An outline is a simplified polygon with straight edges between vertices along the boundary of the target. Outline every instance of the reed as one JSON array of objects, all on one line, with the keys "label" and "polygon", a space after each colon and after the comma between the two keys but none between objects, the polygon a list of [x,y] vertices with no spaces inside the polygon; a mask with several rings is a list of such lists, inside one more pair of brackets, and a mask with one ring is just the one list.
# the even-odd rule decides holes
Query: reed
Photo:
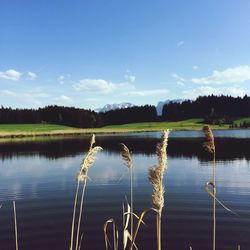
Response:
[{"label": "reed", "polygon": [[170,131],[171,130],[167,130],[163,132],[162,138],[159,144],[157,144],[156,151],[158,162],[157,166],[153,167],[149,169],[149,180],[152,185],[153,189],[152,196],[152,202],[153,208],[157,211],[156,218],[156,223],[157,245],[157,250],[161,250],[161,224],[162,210],[164,206],[164,192],[165,192],[163,183],[163,179],[164,173],[167,168],[167,152],[168,138]]},{"label": "reed", "polygon": [[14,219],[15,234],[15,244],[16,250],[18,250],[18,236],[17,223],[16,210],[16,206],[15,201],[13,201],[13,205]]},{"label": "reed", "polygon": [[[95,135],[92,135],[92,138],[91,138],[89,150],[86,156],[82,161],[81,165],[80,166],[80,170],[77,176],[77,184],[75,196],[74,203],[73,215],[72,220],[71,235],[70,250],[73,250],[74,244],[75,218],[76,220],[76,209],[78,201],[79,191],[80,186],[82,183],[82,188],[80,196],[80,203],[78,219],[77,224],[77,228],[75,244],[75,250],[80,250],[79,237],[81,221],[83,210],[83,204],[88,177],[88,170],[93,164],[95,160],[95,155],[103,149],[99,146],[95,146],[94,148],[95,140]],[[81,238],[80,241],[81,243]]]},{"label": "reed", "polygon": [[129,170],[130,174],[130,207],[131,205],[130,212],[130,235],[133,235],[133,172],[132,159],[130,151],[126,145],[122,143],[121,142],[122,152],[122,157],[124,161],[126,166]]},{"label": "reed", "polygon": [[212,131],[209,126],[205,125],[203,128],[203,131],[206,138],[206,140],[203,144],[203,148],[212,156],[213,176],[213,181],[206,184],[206,188],[208,189],[208,186],[211,185],[213,189],[212,195],[213,199],[213,250],[216,250],[216,154],[214,137]]}]

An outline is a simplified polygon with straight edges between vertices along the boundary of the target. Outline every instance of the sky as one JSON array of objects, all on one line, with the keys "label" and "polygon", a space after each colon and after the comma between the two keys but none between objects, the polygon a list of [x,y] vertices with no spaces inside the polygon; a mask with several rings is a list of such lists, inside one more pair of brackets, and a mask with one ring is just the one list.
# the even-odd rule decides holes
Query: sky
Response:
[{"label": "sky", "polygon": [[223,94],[235,96],[250,95],[250,1],[244,0],[130,0],[1,0],[0,15],[0,105],[5,107],[36,108],[48,105],[60,105],[94,109],[113,103],[130,102],[137,105],[151,104],[155,105],[160,101],[172,99],[194,99],[198,96],[212,94],[218,95]]}]

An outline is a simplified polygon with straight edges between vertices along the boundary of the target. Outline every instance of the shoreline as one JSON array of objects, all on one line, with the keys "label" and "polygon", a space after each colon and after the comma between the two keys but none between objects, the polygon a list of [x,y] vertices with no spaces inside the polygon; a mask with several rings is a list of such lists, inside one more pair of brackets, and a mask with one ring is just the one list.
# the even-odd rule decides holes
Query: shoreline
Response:
[{"label": "shoreline", "polygon": [[[58,136],[62,137],[67,136],[78,136],[96,134],[117,134],[130,133],[151,132],[159,132],[164,130],[168,128],[164,127],[162,128],[155,128],[133,129],[122,129],[124,128],[117,129],[111,128],[113,129],[100,129],[102,128],[94,129],[88,129],[66,130],[59,130],[43,132],[11,132],[0,131],[0,139],[9,139],[22,138],[43,137],[49,137]],[[198,131],[202,129],[202,127],[200,128],[194,127],[184,128],[186,127],[180,128],[172,128],[170,127],[171,130],[176,131]],[[214,128],[212,127],[213,130],[228,130],[229,128],[222,127],[220,128]]]}]

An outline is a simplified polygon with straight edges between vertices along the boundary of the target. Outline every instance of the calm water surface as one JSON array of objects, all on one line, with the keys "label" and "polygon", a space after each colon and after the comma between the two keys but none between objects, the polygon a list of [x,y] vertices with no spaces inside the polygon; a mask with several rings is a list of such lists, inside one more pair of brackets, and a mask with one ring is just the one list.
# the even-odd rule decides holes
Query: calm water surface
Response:
[{"label": "calm water surface", "polygon": [[[69,241],[74,194],[76,186],[76,174],[79,169],[79,165],[88,147],[90,137],[84,137],[34,141],[4,142],[0,143],[0,202],[3,206],[0,210],[0,250],[14,249],[14,234],[12,201],[16,200],[19,235],[19,249],[31,250],[58,249],[69,249]],[[173,132],[169,141],[168,156],[168,168],[164,179],[166,187],[165,200],[162,222],[162,241],[163,249],[176,250],[189,249],[190,244],[195,249],[204,250],[211,249],[212,237],[212,200],[204,190],[205,183],[212,179],[212,169],[210,160],[201,147],[203,140],[201,132],[192,131]],[[97,144],[103,147],[104,151],[100,153],[94,165],[89,172],[90,179],[86,191],[84,212],[82,225],[83,239],[83,249],[104,249],[103,225],[108,218],[115,218],[121,230],[122,224],[122,204],[125,200],[125,195],[129,196],[129,174],[121,158],[118,143],[124,142],[132,151],[134,169],[135,203],[135,210],[138,214],[145,208],[151,206],[150,199],[152,189],[148,181],[148,168],[156,164],[155,147],[160,137],[160,133],[141,133],[136,134],[97,136]],[[230,214],[218,205],[217,210],[217,249],[236,250],[237,244],[241,244],[241,249],[250,249],[250,130],[215,131],[217,151],[217,192],[218,198],[239,215]],[[155,222],[153,214],[149,214],[145,219],[147,226],[142,226],[138,235],[137,244],[139,249],[150,250],[155,249]]]}]

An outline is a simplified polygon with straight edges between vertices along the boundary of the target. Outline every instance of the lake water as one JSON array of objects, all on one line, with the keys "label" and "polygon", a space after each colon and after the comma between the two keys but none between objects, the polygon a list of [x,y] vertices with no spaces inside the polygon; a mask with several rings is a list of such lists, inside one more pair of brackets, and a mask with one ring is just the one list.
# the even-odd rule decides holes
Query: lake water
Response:
[{"label": "lake water", "polygon": [[[20,250],[69,249],[69,241],[77,172],[82,159],[89,146],[90,135],[83,137],[32,141],[0,142],[0,203],[2,207],[0,211],[0,250],[15,249],[12,200],[16,200]],[[212,179],[212,166],[209,158],[202,148],[202,133],[193,131],[173,132],[169,140],[168,155],[168,168],[164,177],[164,181],[166,189],[162,223],[162,249],[173,250],[189,249],[190,244],[194,249],[203,250],[212,249],[212,200],[204,190],[205,183]],[[105,135],[96,137],[97,144],[103,147],[104,151],[98,154],[98,158],[89,171],[90,180],[87,184],[82,225],[83,239],[82,249],[104,249],[103,223],[110,218],[114,218],[117,222],[120,230],[122,226],[122,204],[125,200],[125,195],[129,196],[129,175],[121,157],[118,144],[122,142],[126,144],[132,152],[134,171],[134,210],[138,215],[143,209],[151,206],[151,195],[152,189],[148,181],[148,168],[156,164],[155,147],[161,135],[160,133],[138,133],[122,135]],[[217,204],[217,249],[236,250],[237,243],[241,245],[241,250],[250,248],[250,130],[234,130],[232,131],[215,131],[217,154],[216,170],[217,190],[217,195],[220,200],[237,214],[237,216],[226,211]],[[142,226],[138,234],[137,243],[138,249],[149,250],[156,249],[155,228],[155,221],[153,213],[145,217],[146,226]]]}]

